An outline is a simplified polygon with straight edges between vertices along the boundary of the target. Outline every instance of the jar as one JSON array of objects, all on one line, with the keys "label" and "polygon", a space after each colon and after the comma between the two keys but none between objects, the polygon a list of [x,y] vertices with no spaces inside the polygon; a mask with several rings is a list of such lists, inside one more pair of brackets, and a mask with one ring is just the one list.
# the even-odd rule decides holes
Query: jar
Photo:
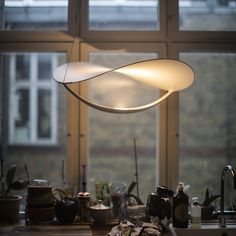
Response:
[{"label": "jar", "polygon": [[115,182],[111,184],[111,193],[112,209],[113,217],[116,219],[123,219],[127,217],[125,216],[126,210],[126,184],[121,182]]},{"label": "jar", "polygon": [[80,222],[87,223],[91,222],[90,221],[89,211],[90,203],[90,193],[86,192],[80,192],[80,194],[79,192],[77,196],[78,202],[78,215]]},{"label": "jar", "polygon": [[191,227],[194,228],[200,228],[201,226],[201,207],[199,203],[198,197],[194,197],[193,199],[192,197],[191,210]]}]

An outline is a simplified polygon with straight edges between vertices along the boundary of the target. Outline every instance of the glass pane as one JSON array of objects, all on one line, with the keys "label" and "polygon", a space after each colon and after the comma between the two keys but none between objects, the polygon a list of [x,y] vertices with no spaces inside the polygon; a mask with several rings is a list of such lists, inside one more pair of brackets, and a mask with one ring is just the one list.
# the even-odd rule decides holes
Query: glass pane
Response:
[{"label": "glass pane", "polygon": [[50,54],[49,54],[43,53],[45,54],[39,54],[38,57],[38,79],[42,79],[42,80],[46,79],[48,80],[52,78],[50,78],[51,72],[51,58]]},{"label": "glass pane", "polygon": [[[89,137],[88,146],[89,150],[88,167],[88,172],[89,192],[94,194],[96,182],[124,182],[127,187],[135,180],[135,167],[134,140],[136,140],[136,144],[138,160],[139,192],[141,200],[146,203],[147,194],[155,189],[156,183],[155,169],[156,161],[156,149],[159,140],[158,133],[159,128],[158,126],[159,114],[158,106],[143,112],[127,115],[112,114],[99,111],[89,108]],[[90,99],[105,105],[126,106],[139,105],[159,97],[159,92],[150,88],[145,88],[129,81],[119,81],[119,78],[115,79],[112,77],[105,77],[103,81],[91,80],[89,84],[89,95]],[[136,61],[154,58],[158,56],[156,53],[142,53],[94,52],[90,54],[90,61],[114,68],[122,65]],[[119,92],[127,86],[129,88],[119,96]],[[133,193],[137,195],[136,188]]]},{"label": "glass pane", "polygon": [[[190,189],[189,193],[191,197],[198,196],[203,201],[205,193],[207,187],[213,190],[214,194],[220,194],[220,187],[221,173],[224,167],[229,163],[236,169],[236,110],[235,101],[236,97],[235,93],[236,85],[235,75],[236,71],[235,65],[236,61],[236,54],[230,53],[180,53],[180,59],[192,65],[196,73],[196,80],[190,88],[180,93],[180,180],[190,185]],[[231,206],[230,202],[235,204],[236,196],[233,192],[233,182],[230,177],[227,181],[226,197],[227,207]]]},{"label": "glass pane", "polygon": [[29,80],[29,61],[30,59],[28,54],[23,54],[19,55],[16,55],[16,79],[19,80]]},{"label": "glass pane", "polygon": [[198,31],[236,31],[236,0],[201,0],[197,1],[193,0],[179,0],[179,30]]},{"label": "glass pane", "polygon": [[11,0],[5,0],[5,6],[4,10],[1,15],[1,29],[4,30],[67,30],[67,22],[68,0],[34,0],[29,1],[27,0],[17,0],[19,1]]},{"label": "glass pane", "polygon": [[38,92],[38,137],[41,138],[50,138],[51,136],[51,127],[50,129],[51,123],[51,111],[50,107],[51,103],[51,94],[50,90],[43,89],[39,89]]},{"label": "glass pane", "polygon": [[157,0],[113,0],[109,1],[99,0],[89,0],[89,30],[105,30],[118,31],[122,30],[127,31],[155,31],[159,30],[159,1]]},{"label": "glass pane", "polygon": [[27,89],[17,89],[15,93],[15,102],[14,100],[15,112],[14,120],[15,126],[15,131],[14,142],[18,143],[21,142],[27,142],[29,139],[30,134],[29,111],[29,90]]},{"label": "glass pane", "polygon": [[[66,92],[63,86],[56,83],[53,79],[45,81],[38,80],[38,75],[37,70],[38,64],[36,59],[39,53],[22,53],[23,55],[27,54],[30,59],[30,81],[16,81],[9,76],[15,74],[14,58],[16,53],[4,53],[2,67],[0,67],[1,81],[5,83],[3,87],[9,88],[4,93],[4,101],[10,101],[4,103],[3,113],[8,129],[3,135],[7,151],[5,155],[5,164],[6,168],[15,163],[18,165],[17,172],[17,176],[25,178],[26,174],[23,164],[27,164],[30,176],[30,180],[35,179],[45,179],[49,181],[52,186],[62,187],[62,160],[66,159],[67,122],[66,101]],[[66,63],[66,53],[46,53],[50,59],[50,65],[53,71],[60,63]],[[22,192],[16,192],[25,197],[26,190]],[[67,167],[64,168],[65,181]],[[52,71],[46,76],[51,78]],[[22,205],[22,210],[26,208]],[[25,204],[23,198],[22,204]]]}]

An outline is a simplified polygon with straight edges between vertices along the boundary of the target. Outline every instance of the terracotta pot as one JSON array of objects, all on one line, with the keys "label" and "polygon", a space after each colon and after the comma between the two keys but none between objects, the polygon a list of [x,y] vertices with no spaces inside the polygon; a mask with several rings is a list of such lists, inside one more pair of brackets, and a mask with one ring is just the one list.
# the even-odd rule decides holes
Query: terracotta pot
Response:
[{"label": "terracotta pot", "polygon": [[0,223],[9,224],[17,223],[19,219],[20,202],[22,198],[21,196],[15,196],[13,195],[8,198],[4,198],[0,196]]}]

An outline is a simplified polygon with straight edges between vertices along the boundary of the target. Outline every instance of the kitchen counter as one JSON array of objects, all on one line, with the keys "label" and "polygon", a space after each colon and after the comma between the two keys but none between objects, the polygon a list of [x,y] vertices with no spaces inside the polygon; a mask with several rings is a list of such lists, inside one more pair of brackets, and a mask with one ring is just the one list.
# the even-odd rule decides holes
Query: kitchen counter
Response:
[{"label": "kitchen counter", "polygon": [[[31,225],[17,224],[19,225],[4,226],[0,226],[0,236],[38,236],[42,235],[55,236],[60,236],[65,235],[72,236],[76,235],[83,236],[106,236],[111,230],[114,225],[110,226],[93,226],[82,224],[60,225],[48,225],[44,224],[40,225]],[[220,228],[217,223],[203,223],[200,228],[191,228],[191,224],[188,228],[174,228],[172,232],[174,236],[236,236],[236,223],[231,222],[224,228]],[[165,235],[170,235],[169,233]]]},{"label": "kitchen counter", "polygon": [[[87,225],[71,225],[49,226],[42,225],[32,226],[25,226],[21,225],[19,226],[8,226],[4,227],[0,226],[0,235],[3,236],[47,236],[76,236],[74,235],[81,236],[107,236],[107,234],[111,231],[111,227],[94,227]],[[161,235],[164,236],[171,236],[171,234],[169,233],[165,233]]]},{"label": "kitchen counter", "polygon": [[70,235],[91,236],[102,236],[107,235],[108,232],[110,232],[111,227],[91,227],[88,225],[84,225],[80,224],[82,225],[48,225],[50,226],[44,225],[26,225],[4,226],[0,226],[0,235],[3,236],[13,236],[17,235],[21,236],[37,236],[41,235],[56,236],[66,235],[70,236]]},{"label": "kitchen counter", "polygon": [[[4,226],[0,226],[0,235],[3,236],[45,236],[63,236],[61,235],[68,236],[105,236],[109,233],[114,225],[104,226],[97,226],[82,224],[74,224],[64,225],[54,224],[56,225],[50,224],[26,225],[22,224],[8,226],[10,225]],[[162,234],[162,236],[171,236],[170,232],[167,232]]]},{"label": "kitchen counter", "polygon": [[219,227],[219,224],[217,223],[202,223],[201,227],[199,228],[191,228],[191,224],[189,227],[190,228],[174,228],[176,235],[172,235],[175,236],[236,236],[236,224],[234,223],[229,223],[223,228]]}]

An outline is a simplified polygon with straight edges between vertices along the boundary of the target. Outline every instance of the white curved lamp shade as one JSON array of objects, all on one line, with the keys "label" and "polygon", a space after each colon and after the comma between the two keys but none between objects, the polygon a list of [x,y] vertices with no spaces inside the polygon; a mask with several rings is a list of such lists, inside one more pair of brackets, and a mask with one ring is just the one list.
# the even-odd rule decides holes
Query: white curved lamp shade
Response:
[{"label": "white curved lamp shade", "polygon": [[[170,95],[172,92],[181,90],[186,88],[190,86],[194,80],[194,72],[192,68],[188,65],[182,62],[176,60],[164,59],[154,59],[134,63],[130,64],[114,69],[86,62],[75,62],[64,64],[60,66],[55,70],[53,74],[53,78],[58,82],[64,84],[67,89],[75,96],[82,101],[88,105],[100,110],[108,112],[119,113],[130,113],[145,110],[158,104]],[[166,94],[157,100],[150,103],[146,105],[138,107],[122,108],[108,107],[96,104],[82,97],[71,90],[66,84],[72,83],[76,83],[91,79],[100,77],[105,74],[109,76],[109,72],[113,77],[115,72],[119,74],[119,75],[148,85],[157,89],[167,90]]]},{"label": "white curved lamp shade", "polygon": [[110,71],[111,69],[95,64],[90,63],[86,62],[73,62],[71,63],[67,63],[62,65],[57,68],[56,69],[53,74],[53,77],[57,82],[62,83],[75,83],[90,79],[101,75]]}]

